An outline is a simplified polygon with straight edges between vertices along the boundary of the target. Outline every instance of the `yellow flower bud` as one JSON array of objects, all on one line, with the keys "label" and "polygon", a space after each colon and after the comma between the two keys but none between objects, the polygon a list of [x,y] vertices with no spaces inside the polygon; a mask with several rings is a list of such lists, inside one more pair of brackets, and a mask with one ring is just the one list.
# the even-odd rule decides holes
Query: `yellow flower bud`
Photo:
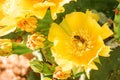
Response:
[{"label": "yellow flower bud", "polygon": [[43,35],[39,33],[35,33],[33,34],[28,36],[27,45],[26,43],[27,47],[28,47],[33,50],[40,48],[43,48],[44,47],[44,43],[45,39],[44,35]]},{"label": "yellow flower bud", "polygon": [[69,77],[71,76],[71,71],[70,70],[68,71],[62,71],[61,67],[56,67],[56,69],[53,75],[53,78],[58,79],[65,79],[65,80]]},{"label": "yellow flower bud", "polygon": [[5,56],[11,54],[12,50],[12,45],[11,40],[7,39],[0,39],[0,56]]},{"label": "yellow flower bud", "polygon": [[31,32],[35,31],[35,30],[37,27],[37,19],[34,17],[27,17],[29,18],[25,18],[21,20],[17,23],[17,26],[23,30],[25,30],[27,32]]}]

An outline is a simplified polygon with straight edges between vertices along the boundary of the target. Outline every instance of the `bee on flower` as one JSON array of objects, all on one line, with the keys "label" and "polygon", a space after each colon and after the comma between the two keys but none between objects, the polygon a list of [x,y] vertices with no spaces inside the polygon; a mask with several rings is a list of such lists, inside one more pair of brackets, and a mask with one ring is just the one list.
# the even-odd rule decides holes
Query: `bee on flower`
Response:
[{"label": "bee on flower", "polygon": [[44,35],[39,33],[38,31],[37,33],[35,33],[33,34],[28,36],[28,39],[26,45],[27,47],[33,50],[40,48],[43,48],[44,46],[44,44],[45,40],[46,40]]},{"label": "bee on flower", "polygon": [[26,17],[28,18],[24,18],[19,21],[18,20],[17,27],[18,27],[22,30],[26,31],[27,32],[34,32],[37,27],[37,18],[33,17]]},{"label": "bee on flower", "polygon": [[11,40],[7,39],[0,39],[0,56],[6,56],[11,54],[12,52],[12,44]]},{"label": "bee on flower", "polygon": [[[110,48],[109,46],[105,46],[104,42],[103,40],[107,38],[113,34],[113,33],[109,28],[106,22],[102,27],[97,23],[99,17],[90,11],[86,11],[86,13],[80,12],[74,12],[70,14],[67,14],[63,20],[59,25],[55,23],[52,24],[48,35],[48,40],[49,40],[55,44],[51,48],[52,53],[55,58],[55,60],[57,63],[57,64],[61,66],[64,71],[70,69],[73,69],[74,64],[75,66],[84,67],[84,68],[87,73],[89,69],[97,69],[97,68],[94,63],[94,59],[98,57],[99,55],[101,56],[105,56],[105,57],[109,56]],[[69,68],[68,67],[69,65]]]}]

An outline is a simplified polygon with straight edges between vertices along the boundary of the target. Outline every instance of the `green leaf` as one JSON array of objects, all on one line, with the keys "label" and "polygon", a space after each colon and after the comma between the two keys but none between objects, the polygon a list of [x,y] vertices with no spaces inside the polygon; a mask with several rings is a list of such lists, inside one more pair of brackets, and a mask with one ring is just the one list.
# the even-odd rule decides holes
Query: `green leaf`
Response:
[{"label": "green leaf", "polygon": [[13,42],[12,45],[13,49],[12,47],[13,51],[13,54],[17,54],[20,55],[32,52],[32,50],[28,48],[27,48],[25,43],[21,43]]},{"label": "green leaf", "polygon": [[53,43],[47,40],[46,39],[45,45],[41,50],[41,51],[44,61],[48,62],[52,64],[56,64],[55,63],[54,57],[53,57],[51,52],[51,48],[53,44]]},{"label": "green leaf", "polygon": [[73,76],[73,77],[78,78],[80,78],[81,75],[85,73],[84,72],[80,72],[74,75]]},{"label": "green leaf", "polygon": [[45,17],[43,19],[39,19],[38,22],[38,26],[36,30],[36,31],[40,32],[45,35],[47,36],[49,31],[50,25],[53,21],[51,17],[50,11],[48,10]]},{"label": "green leaf", "polygon": [[12,32],[6,35],[1,37],[1,38],[6,39],[15,39],[23,35],[24,32],[18,29],[14,32]]},{"label": "green leaf", "polygon": [[43,70],[43,62],[42,62],[38,60],[34,60],[30,62],[30,65],[34,72],[41,73]]},{"label": "green leaf", "polygon": [[55,69],[55,67],[47,63],[44,63],[43,68],[43,72],[46,76],[49,75],[53,75],[53,73]]},{"label": "green leaf", "polygon": [[72,1],[68,4],[66,4],[64,5],[65,11],[66,12],[58,14],[58,18],[56,20],[57,23],[60,23],[66,14],[76,11],[81,11],[85,12],[87,9],[91,10],[95,10],[99,12],[103,12],[108,18],[112,18],[113,20],[114,14],[113,9],[117,7],[118,3],[116,0],[77,0],[77,2],[73,1]]},{"label": "green leaf", "polygon": [[85,1],[81,0],[78,0],[77,5],[79,8],[79,10],[86,11],[86,9],[91,9],[89,10],[94,9],[98,11],[103,12],[109,17],[113,17],[114,13],[113,10],[118,4],[119,3],[115,0],[83,0]]},{"label": "green leaf", "polygon": [[[120,14],[116,14],[114,20],[114,28],[115,36],[114,36],[116,40],[120,41]],[[117,11],[117,8],[120,12],[120,2],[118,6],[116,9]]]},{"label": "green leaf", "polygon": [[110,79],[112,78],[110,77],[116,76],[116,78],[112,79],[113,80],[118,80],[120,79],[116,79],[120,76],[120,73],[118,76],[114,75],[113,76],[110,74],[115,74],[113,73],[119,70],[120,70],[120,47],[118,47],[114,49],[110,52],[110,57],[99,57],[101,64],[97,63],[96,64],[98,68],[98,70],[92,70],[90,73],[90,80],[99,80],[97,79],[101,80],[112,80]]},{"label": "green leaf", "polygon": [[34,60],[30,62],[30,65],[34,72],[41,73],[42,73],[47,76],[48,75],[52,75],[54,71],[55,68],[56,67],[46,62],[41,61],[37,60]]},{"label": "green leaf", "polygon": [[28,76],[27,80],[40,80],[40,74],[38,74],[34,72],[31,70],[28,75]]}]

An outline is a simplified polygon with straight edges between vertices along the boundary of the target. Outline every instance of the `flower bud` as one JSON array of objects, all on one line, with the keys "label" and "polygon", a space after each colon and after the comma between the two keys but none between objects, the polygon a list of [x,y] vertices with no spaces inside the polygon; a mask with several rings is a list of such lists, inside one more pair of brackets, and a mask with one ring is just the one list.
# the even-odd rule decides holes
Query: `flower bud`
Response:
[{"label": "flower bud", "polygon": [[61,67],[57,67],[53,75],[53,78],[58,79],[65,79],[65,80],[71,76],[71,71],[70,70],[68,71],[62,71],[62,68]]},{"label": "flower bud", "polygon": [[0,56],[5,56],[11,54],[12,50],[12,45],[11,40],[7,39],[0,39]]},{"label": "flower bud", "polygon": [[44,42],[45,40],[44,35],[43,35],[39,33],[35,33],[33,34],[28,36],[27,44],[27,48],[28,47],[33,50],[40,48],[43,48],[44,46]]},{"label": "flower bud", "polygon": [[37,19],[34,17],[27,17],[29,18],[25,18],[19,21],[17,24],[18,27],[22,29],[20,30],[25,30],[27,32],[31,32],[35,31],[35,30],[37,27]]}]

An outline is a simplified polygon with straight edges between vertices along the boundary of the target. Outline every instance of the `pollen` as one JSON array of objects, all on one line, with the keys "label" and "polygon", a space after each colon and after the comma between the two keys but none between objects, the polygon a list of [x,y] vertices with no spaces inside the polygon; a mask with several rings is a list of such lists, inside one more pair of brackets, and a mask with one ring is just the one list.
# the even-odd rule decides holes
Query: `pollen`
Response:
[{"label": "pollen", "polygon": [[92,47],[91,41],[89,40],[87,40],[89,39],[82,36],[78,35],[74,35],[72,38],[71,45],[71,47],[72,45],[74,50],[73,51],[74,55],[82,56],[82,54],[85,54],[83,53],[91,49]]}]

